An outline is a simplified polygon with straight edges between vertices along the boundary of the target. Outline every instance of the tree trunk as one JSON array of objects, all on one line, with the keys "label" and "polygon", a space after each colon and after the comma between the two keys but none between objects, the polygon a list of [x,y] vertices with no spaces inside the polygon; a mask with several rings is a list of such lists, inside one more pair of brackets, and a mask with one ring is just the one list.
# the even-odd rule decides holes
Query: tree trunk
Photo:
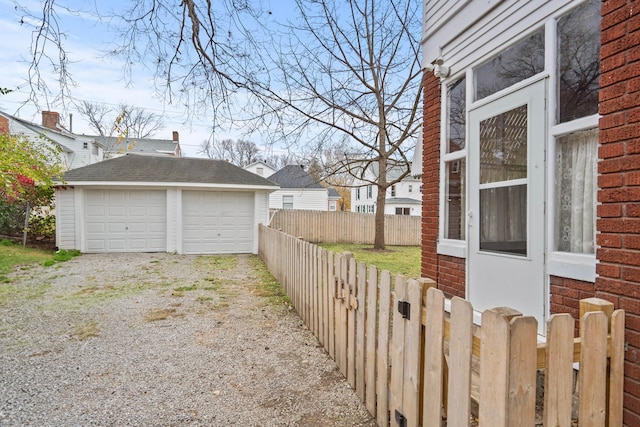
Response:
[{"label": "tree trunk", "polygon": [[386,249],[385,238],[385,218],[384,214],[386,190],[378,187],[378,191],[376,203],[375,220],[375,230],[374,245],[374,249],[378,250],[382,250]]}]

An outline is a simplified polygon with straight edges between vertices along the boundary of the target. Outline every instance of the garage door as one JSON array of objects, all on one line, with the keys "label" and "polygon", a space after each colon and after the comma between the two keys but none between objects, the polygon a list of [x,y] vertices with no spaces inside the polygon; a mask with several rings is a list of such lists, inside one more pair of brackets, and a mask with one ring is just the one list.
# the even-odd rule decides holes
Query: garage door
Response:
[{"label": "garage door", "polygon": [[165,252],[167,247],[166,240],[166,190],[90,190],[85,192],[86,232],[87,252]]},{"label": "garage door", "polygon": [[254,227],[253,228],[254,196],[252,192],[218,192],[196,191],[183,191],[183,252],[189,254],[247,253],[251,253],[253,249]]}]

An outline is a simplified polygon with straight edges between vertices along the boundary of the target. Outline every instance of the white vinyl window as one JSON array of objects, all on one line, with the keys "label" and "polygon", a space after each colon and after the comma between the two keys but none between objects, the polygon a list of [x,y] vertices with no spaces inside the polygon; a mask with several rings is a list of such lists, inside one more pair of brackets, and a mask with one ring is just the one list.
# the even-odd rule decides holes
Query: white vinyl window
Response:
[{"label": "white vinyl window", "polygon": [[282,204],[283,202],[283,209],[293,209],[293,195],[283,195]]}]

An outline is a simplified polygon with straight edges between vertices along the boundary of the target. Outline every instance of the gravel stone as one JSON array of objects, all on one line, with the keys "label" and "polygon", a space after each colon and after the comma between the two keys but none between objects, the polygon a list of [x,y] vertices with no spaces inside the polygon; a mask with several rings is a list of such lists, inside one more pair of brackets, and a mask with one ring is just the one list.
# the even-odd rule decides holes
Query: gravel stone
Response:
[{"label": "gravel stone", "polygon": [[230,258],[165,254],[87,254],[50,267],[26,267],[8,275],[10,283],[0,285],[0,296],[5,286],[16,296],[0,301],[0,426],[376,426],[375,422],[316,339],[290,307],[274,304],[255,294],[257,259],[251,255],[237,255]]}]

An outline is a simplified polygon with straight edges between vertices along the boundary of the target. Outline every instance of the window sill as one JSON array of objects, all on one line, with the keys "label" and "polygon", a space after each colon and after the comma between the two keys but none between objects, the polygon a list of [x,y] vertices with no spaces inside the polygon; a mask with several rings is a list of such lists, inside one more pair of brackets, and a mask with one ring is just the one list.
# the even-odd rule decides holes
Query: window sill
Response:
[{"label": "window sill", "polygon": [[466,241],[460,240],[443,240],[438,243],[437,248],[437,253],[440,255],[445,255],[460,258],[466,258],[466,254],[467,246]]},{"label": "window sill", "polygon": [[596,274],[596,259],[594,254],[579,254],[559,252],[552,252],[549,256],[547,271],[549,275],[589,282],[595,282]]}]

